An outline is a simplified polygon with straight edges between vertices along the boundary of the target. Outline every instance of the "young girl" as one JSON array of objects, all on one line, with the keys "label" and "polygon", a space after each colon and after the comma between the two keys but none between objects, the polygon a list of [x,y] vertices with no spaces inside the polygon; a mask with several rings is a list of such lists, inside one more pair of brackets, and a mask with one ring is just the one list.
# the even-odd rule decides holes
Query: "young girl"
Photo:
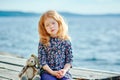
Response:
[{"label": "young girl", "polygon": [[71,64],[73,60],[71,59],[73,58],[71,44],[70,39],[67,33],[68,28],[60,14],[59,14],[55,11],[49,10],[51,11],[48,11],[41,16],[39,23],[38,29],[40,37],[39,45],[38,50],[38,56],[40,63],[40,64],[42,67],[41,80],[72,80],[71,75],[69,72],[69,70],[72,66],[72,64]]}]

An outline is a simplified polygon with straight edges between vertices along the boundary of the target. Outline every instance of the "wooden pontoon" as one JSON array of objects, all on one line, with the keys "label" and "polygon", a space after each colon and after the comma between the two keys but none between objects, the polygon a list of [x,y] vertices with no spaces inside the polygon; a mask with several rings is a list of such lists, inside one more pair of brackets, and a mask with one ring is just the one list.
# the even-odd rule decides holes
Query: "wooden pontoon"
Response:
[{"label": "wooden pontoon", "polygon": [[[26,59],[22,58],[7,56],[3,55],[0,55],[0,80],[19,80],[18,78],[18,74],[21,70],[23,68],[23,64],[24,66],[26,62]],[[103,71],[88,69],[81,68],[77,68],[73,67],[70,71],[73,77],[73,80],[120,80],[119,75],[120,77],[120,73],[115,72]]]}]

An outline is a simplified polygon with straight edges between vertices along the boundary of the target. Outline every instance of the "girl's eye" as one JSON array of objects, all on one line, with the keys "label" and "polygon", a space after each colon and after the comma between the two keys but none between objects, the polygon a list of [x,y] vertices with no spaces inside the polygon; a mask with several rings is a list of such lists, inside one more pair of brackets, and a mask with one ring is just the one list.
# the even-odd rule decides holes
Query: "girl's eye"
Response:
[{"label": "girl's eye", "polygon": [[55,24],[55,22],[52,22],[52,24]]},{"label": "girl's eye", "polygon": [[48,27],[50,25],[48,24],[45,26]]}]

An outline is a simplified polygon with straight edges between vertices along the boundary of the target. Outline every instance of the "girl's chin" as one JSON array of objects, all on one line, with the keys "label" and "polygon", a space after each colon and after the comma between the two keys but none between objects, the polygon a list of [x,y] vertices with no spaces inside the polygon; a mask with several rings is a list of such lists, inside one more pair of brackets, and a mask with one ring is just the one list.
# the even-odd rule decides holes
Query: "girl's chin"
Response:
[{"label": "girl's chin", "polygon": [[56,37],[57,35],[52,34],[51,37]]}]

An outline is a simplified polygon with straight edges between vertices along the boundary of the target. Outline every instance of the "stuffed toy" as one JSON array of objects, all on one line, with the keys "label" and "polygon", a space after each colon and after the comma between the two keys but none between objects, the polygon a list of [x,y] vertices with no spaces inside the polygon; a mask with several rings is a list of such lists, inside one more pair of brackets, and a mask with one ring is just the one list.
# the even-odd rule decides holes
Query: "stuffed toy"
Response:
[{"label": "stuffed toy", "polygon": [[20,75],[18,75],[20,80],[40,80],[39,69],[36,68],[39,66],[39,62],[37,57],[33,54],[32,54],[30,58],[26,61],[26,64],[23,68],[19,74]]}]

